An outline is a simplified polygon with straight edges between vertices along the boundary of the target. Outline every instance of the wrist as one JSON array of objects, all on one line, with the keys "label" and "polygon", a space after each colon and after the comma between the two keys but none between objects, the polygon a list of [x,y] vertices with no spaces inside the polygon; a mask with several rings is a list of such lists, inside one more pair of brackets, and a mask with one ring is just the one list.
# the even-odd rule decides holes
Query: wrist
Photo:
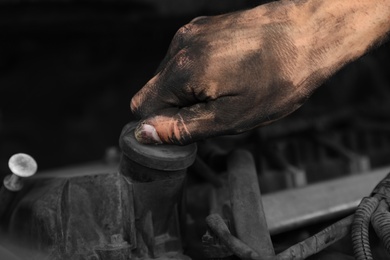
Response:
[{"label": "wrist", "polygon": [[[326,71],[326,75],[331,75],[345,64],[358,58],[364,54],[371,48],[385,39],[386,35],[390,30],[390,0],[380,0],[376,1],[368,0],[355,1],[345,0],[336,0],[332,1],[318,0],[313,0],[309,1],[296,1],[296,3],[303,2],[300,6],[296,5],[294,12],[293,19],[295,23],[294,36],[294,45],[299,49],[307,50],[303,58],[309,61],[314,73],[318,71]],[[295,80],[306,80],[303,78]]]},{"label": "wrist", "polygon": [[260,6],[254,9],[261,24],[273,24],[282,25],[273,28],[284,27],[283,32],[279,34],[279,39],[287,40],[290,45],[291,59],[285,58],[283,63],[290,64],[281,69],[285,72],[286,77],[294,86],[307,88],[309,93],[325,79],[330,76],[346,64],[358,58],[364,54],[371,48],[385,39],[386,35],[390,30],[390,0],[362,0],[358,1],[344,0],[281,0]]}]

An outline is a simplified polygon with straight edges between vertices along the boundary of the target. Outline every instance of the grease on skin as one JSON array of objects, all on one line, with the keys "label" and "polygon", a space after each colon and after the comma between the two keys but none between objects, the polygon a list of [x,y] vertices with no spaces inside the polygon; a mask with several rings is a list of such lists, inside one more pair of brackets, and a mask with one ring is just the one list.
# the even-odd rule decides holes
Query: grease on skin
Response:
[{"label": "grease on skin", "polygon": [[208,129],[214,130],[212,122],[215,122],[215,109],[208,104],[200,103],[180,110],[176,114],[172,114],[172,111],[163,111],[160,115],[147,119],[144,123],[155,126],[161,140],[166,143],[172,143],[180,145],[186,144],[194,140],[197,140],[213,136],[214,131],[208,131]]},{"label": "grease on skin", "polygon": [[[280,118],[292,112],[300,106],[295,106],[295,89],[291,81],[287,80],[290,73],[287,68],[293,67],[294,61],[297,56],[297,50],[293,44],[286,38],[284,30],[290,26],[285,24],[275,23],[277,24],[267,25],[262,27],[264,33],[263,40],[259,41],[258,46],[255,51],[250,52],[239,59],[232,67],[226,66],[223,70],[212,73],[218,77],[217,84],[212,84],[213,88],[208,89],[208,93],[214,93],[221,89],[238,98],[232,102],[221,103],[218,111],[221,124],[224,124],[223,130],[217,134],[225,134],[238,133],[275,120]],[[291,91],[284,91],[287,89],[291,89]],[[213,67],[208,68],[212,71]],[[215,127],[217,122],[212,126]]]},{"label": "grease on skin", "polygon": [[[283,29],[288,25],[276,23],[271,25],[262,26],[262,30],[254,31],[243,22],[244,26],[249,34],[244,34],[238,40],[236,48],[240,48],[240,52],[244,50],[245,55],[232,52],[232,44],[230,31],[241,30],[239,21],[243,21],[240,13],[228,14],[229,18],[223,27],[230,26],[224,30],[218,27],[208,27],[206,32],[200,31],[197,36],[204,41],[199,40],[197,48],[188,48],[174,61],[175,66],[165,68],[164,73],[176,76],[170,81],[164,81],[168,88],[160,88],[152,93],[160,97],[164,95],[164,91],[171,91],[179,94],[178,99],[187,99],[192,95],[194,104],[200,101],[207,102],[203,110],[192,111],[194,115],[204,113],[207,108],[209,120],[201,120],[185,115],[187,122],[177,116],[170,115],[166,116],[160,115],[148,120],[147,123],[155,126],[162,141],[180,144],[216,135],[238,133],[284,115],[286,109],[281,109],[282,112],[275,111],[269,107],[270,102],[281,104],[287,103],[288,98],[284,98],[279,102],[280,93],[279,89],[290,83],[283,79],[282,73],[275,79],[275,71],[283,72],[282,64],[274,60],[278,56],[286,67],[296,54],[287,39],[283,41]],[[196,54],[197,66],[186,66],[190,60],[187,56]],[[268,33],[260,40],[259,31]],[[152,102],[145,101],[144,105],[155,106]],[[180,73],[174,73],[175,68],[179,68]],[[265,96],[259,95],[260,91],[265,91]],[[188,87],[187,91],[183,91],[184,84]],[[259,108],[252,110],[255,103]],[[275,105],[280,110],[281,105]],[[237,21],[231,25],[232,20]],[[203,53],[212,54],[207,56]],[[245,40],[250,38],[250,42]],[[257,86],[260,82],[262,86]],[[265,85],[267,89],[262,89]],[[220,19],[227,16],[221,16]]]},{"label": "grease on skin", "polygon": [[150,120],[148,123],[155,126],[157,132],[160,133],[159,137],[162,141],[166,143],[183,144],[184,141],[191,139],[191,136],[187,129],[184,122],[179,116],[170,117],[162,116],[157,116]]},{"label": "grease on skin", "polygon": [[157,111],[167,108],[175,107],[177,108],[190,106],[201,101],[198,96],[194,95],[194,89],[189,83],[193,84],[200,75],[204,74],[204,66],[195,66],[192,62],[201,56],[205,63],[208,58],[204,53],[208,50],[207,43],[204,43],[200,40],[196,45],[181,50],[168,62],[166,67],[165,67],[134,96],[131,103],[132,110],[134,114],[141,118],[144,118],[149,116]]},{"label": "grease on skin", "polygon": [[[345,64],[365,52],[388,26],[384,26],[385,19],[381,20],[380,26],[373,28],[360,21],[367,7],[375,6],[372,1],[364,0],[355,2],[343,1],[330,1],[325,5],[323,0],[281,0],[246,11],[202,19],[179,30],[157,77],[157,84],[148,84],[132,104],[143,118],[147,118],[144,122],[153,126],[162,142],[182,144],[217,135],[239,133],[284,117],[298,108],[324,80]],[[140,137],[153,141],[153,130],[149,130],[144,133],[140,130]],[[358,28],[365,27],[365,34],[356,34]],[[174,108],[174,113],[165,111],[167,107]],[[356,16],[357,9],[363,12]]]}]

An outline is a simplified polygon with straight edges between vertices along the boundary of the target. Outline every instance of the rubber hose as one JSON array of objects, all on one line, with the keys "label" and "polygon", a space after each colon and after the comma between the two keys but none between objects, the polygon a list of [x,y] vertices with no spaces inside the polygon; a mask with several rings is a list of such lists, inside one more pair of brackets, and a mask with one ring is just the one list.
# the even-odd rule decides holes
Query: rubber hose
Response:
[{"label": "rubber hose", "polygon": [[373,260],[373,259],[370,247],[369,238],[369,228],[370,220],[371,216],[376,209],[380,201],[375,197],[365,197],[361,202],[356,211],[354,220],[352,224],[351,233],[354,255],[356,260]]},{"label": "rubber hose", "polygon": [[385,248],[390,255],[390,216],[389,207],[386,201],[385,200],[381,200],[377,209],[371,218],[371,222],[376,233],[382,242]]}]

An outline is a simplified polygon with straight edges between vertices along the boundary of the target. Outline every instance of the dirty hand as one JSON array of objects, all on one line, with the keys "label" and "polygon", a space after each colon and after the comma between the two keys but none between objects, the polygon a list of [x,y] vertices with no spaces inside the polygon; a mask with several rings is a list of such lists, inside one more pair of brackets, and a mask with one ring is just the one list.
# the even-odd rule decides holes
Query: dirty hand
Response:
[{"label": "dirty hand", "polygon": [[389,0],[364,0],[360,1],[340,0],[331,1],[321,0],[282,0],[244,11],[212,17],[199,17],[180,29],[175,36],[166,56],[154,77],[132,98],[131,105],[132,112],[143,119],[135,131],[136,139],[143,143],[162,143],[185,144],[209,137],[227,134],[237,134],[282,118],[297,109],[323,81],[347,63],[363,55],[372,44],[385,35],[389,28]]}]

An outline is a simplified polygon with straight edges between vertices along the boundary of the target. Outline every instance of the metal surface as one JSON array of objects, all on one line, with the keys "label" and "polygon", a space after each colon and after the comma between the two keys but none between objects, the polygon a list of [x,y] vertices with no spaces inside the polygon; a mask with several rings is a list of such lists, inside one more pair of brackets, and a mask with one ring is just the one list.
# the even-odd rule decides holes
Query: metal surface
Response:
[{"label": "metal surface", "polygon": [[[162,257],[180,259],[189,259],[182,252],[180,220],[183,209],[183,190],[187,167],[195,160],[196,145],[184,147],[162,146],[142,146],[131,142],[132,138],[124,132],[121,138],[123,152],[120,167],[99,163],[57,171],[43,172],[29,179],[24,189],[12,198],[12,204],[5,208],[7,212],[1,223],[3,229],[12,238],[22,238],[23,242],[49,256],[45,259],[68,259],[77,260],[86,259],[107,260],[111,259],[126,260],[134,258],[145,259]],[[3,201],[9,197],[5,191],[1,191]],[[146,163],[148,157],[151,163]]]},{"label": "metal surface", "polygon": [[208,166],[198,155],[193,165],[190,168],[191,171],[207,181],[212,184],[216,187],[220,187],[222,186],[222,182],[221,180],[213,169]]},{"label": "metal surface", "polygon": [[186,168],[190,166],[194,161],[196,156],[196,144],[185,146],[163,145],[144,145],[137,142],[134,136],[134,129],[138,122],[132,122],[125,126],[120,137],[120,145],[123,152],[119,168],[120,173],[128,179],[133,184],[134,190],[133,194],[134,198],[135,225],[137,240],[137,245],[133,253],[137,258],[156,258],[161,257],[166,258],[170,255],[174,254],[176,259],[186,259],[187,257],[182,254],[182,231],[179,226],[183,225],[181,218],[184,216],[183,198],[184,186],[186,175]]},{"label": "metal surface", "polygon": [[6,188],[2,185],[0,188],[0,222],[4,216],[9,208],[15,196],[15,192],[10,190]]},{"label": "metal surface", "polygon": [[[370,194],[373,189],[390,171],[390,167],[385,167],[357,175],[352,175],[318,183],[308,185],[304,187],[270,193],[262,195],[262,201],[269,231],[271,235],[275,235],[325,221],[327,221],[345,216],[354,212],[362,198]],[[210,195],[210,213],[217,213],[224,216],[224,205],[229,204],[229,191],[225,185],[224,187],[213,189]]]},{"label": "metal surface", "polygon": [[258,253],[254,249],[247,245],[239,239],[233,236],[230,232],[227,226],[221,217],[217,214],[213,214],[206,217],[206,221],[210,229],[215,233],[225,246],[232,250],[233,253],[241,259],[247,260],[254,259],[260,260],[263,259],[269,259],[260,257]]},{"label": "metal surface", "polygon": [[273,147],[273,149],[270,147],[265,147],[265,155],[271,162],[276,168],[282,171],[284,181],[288,189],[299,187],[303,187],[303,186],[307,185],[307,179],[305,170],[297,167],[288,162],[284,155],[279,151],[278,147]]},{"label": "metal surface", "polygon": [[36,162],[30,155],[22,153],[17,153],[19,154],[14,154],[9,160],[8,164],[11,171],[16,175],[20,177],[29,177],[35,174],[37,170],[38,167]]},{"label": "metal surface", "polygon": [[288,260],[292,259],[297,260],[302,260],[307,258],[321,251],[345,237],[350,234],[351,229],[351,225],[355,215],[351,215],[337,222],[316,234],[302,241],[297,244],[292,246],[286,250],[278,254],[276,258],[278,260]]},{"label": "metal surface", "polygon": [[21,178],[25,178],[33,176],[37,170],[37,163],[30,155],[22,153],[18,153],[13,155],[9,160],[8,164],[12,174],[5,177],[3,183],[5,188],[11,191],[20,191],[23,186],[23,182]]},{"label": "metal surface", "polygon": [[70,166],[56,169],[52,169],[38,172],[39,173],[29,178],[32,180],[36,180],[50,178],[67,178],[84,176],[89,175],[95,175],[104,174],[110,172],[114,172],[118,171],[118,165],[108,164],[102,161],[94,161],[88,163]]},{"label": "metal surface", "polygon": [[266,219],[264,213],[259,185],[258,182],[254,159],[248,151],[242,150],[237,150],[228,158],[228,166],[230,198],[233,219],[234,221],[234,228],[238,238],[242,240],[247,245],[255,250],[261,258],[267,259],[275,255],[274,249],[272,243],[268,229]]},{"label": "metal surface", "polygon": [[332,219],[352,213],[356,209],[362,198],[370,194],[373,189],[390,171],[390,167],[386,167],[358,175],[345,177],[310,185],[303,188],[289,190],[263,195],[263,202],[265,214],[270,232],[274,235],[308,225]]},{"label": "metal surface", "polygon": [[[245,248],[250,249],[261,258],[269,253],[259,253],[273,248],[268,235],[275,235],[325,221],[330,221],[353,212],[362,197],[367,196],[375,185],[390,171],[390,167],[349,176],[354,170],[345,163],[355,158],[325,144],[320,145],[309,138],[278,138],[267,140],[267,144],[277,148],[268,156],[263,144],[251,141],[251,134],[226,138],[216,145],[201,148],[197,162],[191,169],[192,176],[187,180],[186,166],[195,159],[196,148],[184,147],[184,152],[171,153],[165,151],[151,152],[159,146],[142,146],[126,147],[132,143],[123,141],[134,137],[129,129],[131,124],[124,128],[120,142],[124,151],[119,167],[113,164],[120,161],[116,156],[110,165],[100,162],[88,165],[38,173],[27,182],[26,190],[22,190],[7,208],[2,223],[3,230],[26,241],[33,241],[34,248],[59,259],[75,259],[102,260],[115,258],[164,259],[168,258],[187,259],[188,234],[183,234],[184,227],[194,227],[197,240],[205,232],[204,219],[210,212],[219,214],[222,218],[215,222],[218,232],[222,230],[222,239],[210,231],[203,237],[205,256],[211,258],[229,257],[233,252],[226,245],[242,247],[243,251],[233,251],[246,257]],[[335,136],[335,140],[343,142],[339,145],[357,154],[367,155],[376,167],[382,159],[388,157],[390,139],[383,134],[377,136],[364,132],[361,139],[359,133],[349,134],[349,130]],[[304,258],[314,252],[305,250],[316,245],[321,249],[336,241],[341,236],[330,236],[326,232],[295,245],[289,252]],[[279,186],[266,190],[267,194],[260,196],[258,177],[263,188],[282,181],[289,190],[281,191]],[[187,205],[191,210],[185,211],[184,192],[191,204]],[[191,188],[196,193],[189,193],[184,188],[187,181]],[[326,138],[333,138],[333,133],[319,133]],[[231,153],[239,147],[248,151]],[[343,226],[339,235],[343,235],[347,229]],[[211,193],[211,206],[206,202]],[[319,182],[337,176],[337,179]],[[274,177],[271,181],[263,176]],[[279,235],[273,243],[278,243]],[[149,157],[151,163],[145,163]],[[200,220],[196,214],[202,215]]]},{"label": "metal surface", "polygon": [[354,174],[358,174],[369,171],[371,168],[370,164],[370,160],[368,156],[363,156],[359,154],[356,153],[337,142],[333,140],[324,138],[316,135],[315,139],[319,144],[332,150],[342,157],[348,161],[348,167],[349,173]]},{"label": "metal surface", "polygon": [[183,190],[184,177],[176,179],[162,180],[152,182],[138,183],[134,183],[134,200],[137,236],[137,241],[136,256],[141,257],[152,258],[163,257],[172,252],[181,253],[183,252],[182,236],[180,226],[181,203]]},{"label": "metal surface", "polygon": [[[231,207],[231,217],[227,213],[227,219],[231,218],[233,222],[231,229],[238,237],[233,236],[225,222],[219,214],[212,214],[207,217],[206,221],[209,227],[226,248],[226,249],[242,259],[276,259],[285,260],[298,259],[302,260],[318,253],[334,243],[345,237],[349,233],[354,216],[349,216],[339,221],[311,237],[289,248],[276,256],[274,250],[263,209],[260,191],[258,184],[257,175],[253,158],[249,152],[244,150],[235,150],[229,158],[228,163],[229,188]],[[206,234],[203,240],[208,253],[218,254],[218,251],[209,249],[218,249],[218,243],[213,242]],[[220,255],[213,256],[215,258],[222,257],[226,252],[219,250]]]},{"label": "metal surface", "polygon": [[[116,254],[121,254],[125,257],[123,248],[109,246],[115,241],[115,237],[124,237],[122,245],[126,244],[126,247],[134,248],[136,244],[132,195],[132,185],[118,173],[107,174],[91,175],[67,178],[40,178],[29,181],[24,192],[19,194],[13,203],[12,214],[2,223],[11,238],[16,238],[21,242],[26,243],[36,249],[48,255],[48,259],[88,259],[100,252],[106,250]],[[34,259],[35,255],[30,257]]]},{"label": "metal surface", "polygon": [[5,177],[3,181],[3,185],[0,186],[0,220],[2,220],[9,207],[16,196],[16,192],[20,191],[23,187],[23,182],[20,177],[27,178],[33,176],[37,170],[37,162],[29,155],[20,153],[12,156],[11,157],[8,164],[12,174]]}]

